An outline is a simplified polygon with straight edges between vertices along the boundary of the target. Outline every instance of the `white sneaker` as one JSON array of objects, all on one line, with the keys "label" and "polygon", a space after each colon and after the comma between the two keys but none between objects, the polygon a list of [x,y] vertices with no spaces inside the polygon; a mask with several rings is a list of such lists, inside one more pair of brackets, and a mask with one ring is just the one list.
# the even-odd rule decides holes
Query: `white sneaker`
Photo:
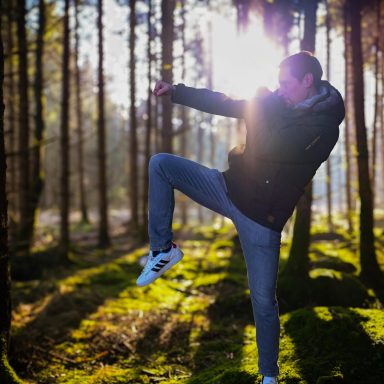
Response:
[{"label": "white sneaker", "polygon": [[261,383],[262,384],[277,384],[278,382],[276,377],[264,377],[264,375]]},{"label": "white sneaker", "polygon": [[147,262],[142,272],[135,283],[139,286],[145,286],[149,284],[158,278],[169,269],[177,263],[183,258],[183,253],[179,247],[173,243],[170,251],[166,253],[162,252],[154,257],[152,255],[152,251],[150,251]]}]

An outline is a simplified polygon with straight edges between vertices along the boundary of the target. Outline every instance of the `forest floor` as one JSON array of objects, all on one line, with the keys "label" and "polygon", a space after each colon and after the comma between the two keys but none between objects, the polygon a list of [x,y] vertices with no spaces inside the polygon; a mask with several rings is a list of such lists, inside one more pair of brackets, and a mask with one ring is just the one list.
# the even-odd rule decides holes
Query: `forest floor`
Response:
[{"label": "forest floor", "polygon": [[[251,384],[258,382],[255,330],[246,279],[246,270],[233,226],[227,223],[222,226],[176,231],[176,239],[185,253],[184,260],[148,287],[140,288],[134,284],[142,268],[137,262],[147,251],[147,245],[138,247],[120,237],[114,238],[114,247],[107,251],[97,250],[87,241],[78,240],[71,256],[73,264],[61,267],[51,266],[43,269],[40,277],[26,281],[13,280],[13,310],[11,363],[19,374],[28,383],[49,384],[179,383],[192,384]],[[382,304],[372,290],[367,290],[368,299],[360,307],[311,305],[281,314],[280,384],[318,384],[327,383],[370,384],[382,382],[384,375],[384,313]],[[322,275],[338,279],[341,272],[356,276],[360,270],[356,252],[356,239],[349,237],[343,232],[327,234],[315,228],[312,235],[311,252],[311,279]],[[281,250],[281,270],[287,258],[289,243],[284,239]],[[384,270],[384,243],[377,241],[379,263]],[[377,237],[383,239],[383,229],[379,228]],[[341,263],[344,268],[334,268]]]}]

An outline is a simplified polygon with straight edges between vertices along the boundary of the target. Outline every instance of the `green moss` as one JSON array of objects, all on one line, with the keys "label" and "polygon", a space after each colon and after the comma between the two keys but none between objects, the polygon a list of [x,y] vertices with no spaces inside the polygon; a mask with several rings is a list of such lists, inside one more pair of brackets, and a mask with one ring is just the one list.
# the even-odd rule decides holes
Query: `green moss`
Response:
[{"label": "green moss", "polygon": [[321,268],[312,270],[307,278],[303,278],[299,280],[290,276],[284,275],[278,280],[278,295],[280,299],[280,308],[282,313],[309,305],[314,306],[330,306],[334,305],[349,306],[361,306],[366,307],[374,305],[375,298],[361,282],[355,276],[345,273],[327,269]]},{"label": "green moss", "polygon": [[5,339],[2,334],[1,336],[0,334],[0,383],[5,384],[23,384],[23,382],[17,375],[13,369],[10,365],[8,361],[7,354],[4,352],[5,348]]},{"label": "green moss", "polygon": [[360,269],[359,261],[357,251],[357,245],[349,241],[333,240],[335,241],[324,240],[312,242],[311,244],[310,251],[310,259],[315,266],[324,266],[324,267],[358,274]]},{"label": "green moss", "polygon": [[[335,307],[321,307],[309,309],[301,309],[283,316],[282,321],[283,330],[281,363],[283,367],[283,373],[282,378],[288,378],[290,374],[289,367],[294,364],[296,370],[307,383],[316,383],[318,379],[322,382],[329,382],[324,380],[339,380],[340,376],[344,377],[345,382],[353,384],[363,382],[367,383],[367,373],[371,383],[379,382],[384,375],[384,362],[382,358],[384,351],[384,341],[382,337],[384,321],[384,313],[379,310],[370,310]],[[365,330],[371,329],[370,334]]]},{"label": "green moss", "polygon": [[[190,384],[212,384],[255,383],[258,376],[254,325],[243,256],[236,238],[232,238],[233,228],[214,227],[209,229],[200,228],[194,240],[179,242],[185,253],[184,261],[166,273],[164,277],[145,288],[136,287],[135,281],[141,269],[137,262],[138,258],[146,252],[147,246],[119,257],[112,248],[110,254],[96,255],[92,253],[86,263],[91,264],[81,269],[71,269],[72,276],[58,277],[55,283],[44,289],[51,295],[46,297],[47,304],[29,329],[48,335],[54,327],[57,335],[48,342],[42,337],[34,341],[45,353],[31,349],[28,356],[34,356],[32,363],[33,379],[40,384],[119,383],[152,384],[156,382]],[[384,340],[384,321],[382,312],[374,309],[329,307],[315,307],[316,303],[355,305],[370,305],[373,292],[369,293],[355,276],[336,266],[339,255],[343,255],[343,262],[357,263],[351,240],[346,238],[333,241],[316,241],[310,257],[313,268],[308,277],[298,281],[286,280],[286,291],[295,306],[309,305],[313,307],[282,314],[280,365],[281,369],[280,384],[308,384],[345,382],[351,384],[361,384],[363,372],[368,371],[378,383],[384,374],[382,360]],[[38,286],[29,282],[23,285],[16,285],[16,289],[23,289],[25,298],[35,295]],[[289,243],[282,246],[282,253],[286,256]],[[287,301],[280,300],[280,304],[283,308]],[[326,265],[324,261],[336,263]]]},{"label": "green moss", "polygon": [[222,366],[219,368],[215,368],[208,370],[201,374],[197,375],[191,379],[186,383],[191,384],[199,384],[203,383],[218,384],[234,384],[232,383],[241,384],[254,384],[255,382],[256,376],[245,371],[243,371],[230,366]]},{"label": "green moss", "polygon": [[312,270],[310,276],[314,278],[310,279],[311,298],[316,305],[325,305],[330,306],[334,305],[351,306],[368,306],[371,299],[366,287],[354,276],[340,272],[329,270]]}]

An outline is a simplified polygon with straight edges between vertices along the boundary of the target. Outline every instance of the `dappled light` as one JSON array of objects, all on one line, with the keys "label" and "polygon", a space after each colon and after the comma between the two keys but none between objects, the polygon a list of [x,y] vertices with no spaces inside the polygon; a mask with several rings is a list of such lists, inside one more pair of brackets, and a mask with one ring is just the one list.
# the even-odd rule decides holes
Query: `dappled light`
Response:
[{"label": "dappled light", "polygon": [[376,384],[384,381],[384,53],[384,0],[367,1],[335,0],[278,1],[270,0],[111,0],[77,1],[20,0],[0,2],[0,185],[0,384]]}]

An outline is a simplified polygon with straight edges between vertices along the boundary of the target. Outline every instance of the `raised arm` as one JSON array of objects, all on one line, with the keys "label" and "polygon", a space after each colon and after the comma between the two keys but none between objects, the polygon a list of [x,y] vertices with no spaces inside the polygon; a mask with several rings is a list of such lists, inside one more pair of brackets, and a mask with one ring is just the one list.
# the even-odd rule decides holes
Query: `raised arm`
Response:
[{"label": "raised arm", "polygon": [[240,118],[244,118],[245,110],[247,102],[244,100],[235,100],[222,93],[216,92],[206,89],[198,89],[185,86],[184,84],[172,85],[162,81],[157,81],[155,86],[154,93],[157,96],[170,95],[172,102],[190,107],[208,113],[227,117]]}]

